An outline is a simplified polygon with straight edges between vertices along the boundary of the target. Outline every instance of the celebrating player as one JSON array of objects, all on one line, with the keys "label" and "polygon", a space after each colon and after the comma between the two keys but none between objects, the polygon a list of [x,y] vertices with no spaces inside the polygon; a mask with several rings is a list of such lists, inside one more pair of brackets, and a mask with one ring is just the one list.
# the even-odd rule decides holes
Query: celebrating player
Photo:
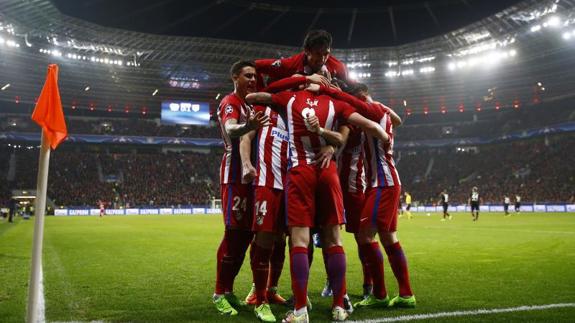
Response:
[{"label": "celebrating player", "polygon": [[[284,185],[287,168],[288,135],[286,125],[285,111],[278,112],[268,107],[255,105],[254,110],[263,112],[270,120],[270,124],[260,128],[257,132],[253,130],[242,136],[240,146],[244,182],[249,183],[253,182],[255,194],[252,229],[256,236],[251,248],[251,263],[254,285],[253,291],[246,299],[246,303],[256,305],[254,311],[258,319],[265,322],[275,322],[275,318],[268,303],[283,303],[287,302],[277,292],[277,285],[283,264],[283,257],[279,256],[285,254],[285,222],[283,218],[285,204]],[[269,92],[296,87],[311,82],[320,83],[325,80],[322,76],[315,74],[307,77],[303,76],[287,78],[274,83],[264,90]],[[254,138],[257,144],[256,168],[251,160],[251,148]],[[282,263],[269,263],[275,253]],[[270,273],[270,267],[277,269]]]},{"label": "celebrating player", "polygon": [[[346,264],[345,255],[340,236],[339,225],[345,223],[341,189],[335,163],[330,163],[325,169],[313,164],[314,157],[327,142],[319,135],[326,129],[332,129],[337,119],[342,117],[350,123],[361,127],[367,132],[386,142],[389,137],[379,125],[366,119],[360,115],[348,104],[334,100],[327,96],[314,94],[308,91],[297,91],[272,94],[262,92],[248,95],[246,99],[249,103],[273,104],[280,109],[287,109],[291,169],[289,168],[286,181],[287,199],[290,203],[287,206],[288,226],[291,237],[291,259],[290,263],[293,293],[295,297],[294,310],[286,316],[285,322],[309,322],[306,305],[309,270],[308,251],[310,229],[316,222],[321,224],[323,237],[323,246],[327,251],[327,262],[328,276],[333,292],[332,319],[336,321],[345,320],[349,314],[344,310],[343,298],[346,292],[345,274]],[[319,118],[320,126],[315,133],[308,128],[309,118],[315,115]],[[316,215],[323,215],[322,219],[315,219]]]},{"label": "celebrating player", "polygon": [[217,270],[216,285],[213,300],[217,310],[222,314],[231,315],[238,315],[237,310],[232,306],[238,306],[242,304],[233,293],[233,284],[243,262],[247,248],[253,237],[251,230],[252,218],[253,193],[249,184],[241,184],[242,175],[239,150],[239,138],[249,132],[269,124],[269,117],[260,112],[254,112],[245,102],[246,95],[256,90],[256,78],[255,63],[248,61],[238,61],[232,65],[230,73],[234,86],[234,91],[223,98],[218,109],[218,117],[225,146],[225,151],[222,159],[220,171],[221,195],[223,209],[225,229],[224,236],[217,252]]},{"label": "celebrating player", "polygon": [[[389,306],[408,307],[415,307],[416,300],[411,289],[406,259],[396,234],[397,228],[397,210],[400,198],[401,184],[393,159],[393,127],[401,124],[401,119],[390,109],[378,102],[373,101],[366,86],[362,84],[356,84],[347,90],[357,96],[356,97],[332,88],[322,87],[322,92],[351,104],[360,112],[371,120],[377,121],[386,132],[390,140],[382,141],[368,133],[365,146],[366,170],[366,177],[370,180],[365,196],[365,205],[362,211],[360,223],[359,243],[368,264],[373,280],[373,294],[354,305],[358,307],[385,307]],[[379,245],[374,238],[378,232],[395,276],[399,284],[399,295],[390,300],[387,294],[383,277],[383,259]]]},{"label": "celebrating player", "polygon": [[[279,59],[260,59],[255,61],[258,75],[258,82],[263,83],[263,79],[266,75],[272,81],[282,79],[296,74],[309,75],[324,72],[328,74],[333,78],[347,80],[348,77],[345,65],[331,55],[332,35],[326,31],[322,30],[312,30],[305,36],[303,47],[303,52],[287,58]],[[329,82],[324,82],[324,85],[329,85]]]}]

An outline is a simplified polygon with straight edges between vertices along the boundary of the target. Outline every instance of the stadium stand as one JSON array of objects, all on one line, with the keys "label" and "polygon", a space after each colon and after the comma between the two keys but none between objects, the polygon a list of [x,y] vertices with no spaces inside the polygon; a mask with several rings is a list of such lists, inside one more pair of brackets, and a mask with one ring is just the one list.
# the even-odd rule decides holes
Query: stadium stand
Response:
[{"label": "stadium stand", "polygon": [[[406,152],[402,152],[398,168],[403,178],[403,188],[411,192],[414,200],[424,204],[436,204],[440,193],[445,188],[450,194],[452,203],[466,203],[471,188],[477,185],[485,203],[501,203],[504,194],[512,195],[518,193],[527,201],[541,203],[574,201],[575,174],[572,167],[575,162],[574,154],[565,154],[575,148],[575,137],[570,135],[519,141],[496,145],[474,147],[474,149],[451,148]],[[428,164],[433,160],[430,170]]]},{"label": "stadium stand", "polygon": [[[48,195],[57,206],[96,206],[98,199],[119,207],[169,206],[188,205],[207,205],[211,196],[219,196],[218,185],[212,185],[218,182],[217,166],[221,155],[213,153],[204,154],[200,153],[129,153],[109,153],[61,150],[53,153],[50,165],[50,179]],[[34,189],[37,169],[37,149],[16,149],[17,166],[16,179],[10,184],[12,189]]]}]

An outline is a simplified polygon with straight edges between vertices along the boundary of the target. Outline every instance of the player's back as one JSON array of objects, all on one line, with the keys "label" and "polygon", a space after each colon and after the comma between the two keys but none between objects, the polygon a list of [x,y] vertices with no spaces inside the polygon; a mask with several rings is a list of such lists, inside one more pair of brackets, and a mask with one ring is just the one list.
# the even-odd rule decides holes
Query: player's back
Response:
[{"label": "player's back", "polygon": [[319,95],[305,90],[294,92],[283,92],[273,95],[275,104],[286,107],[292,167],[302,164],[310,164],[322,147],[327,144],[325,140],[316,133],[312,132],[308,127],[306,119],[315,115],[318,119],[320,127],[321,127],[332,131],[337,120],[342,117],[346,118],[356,111],[346,103],[337,101],[326,95]]},{"label": "player's back", "polygon": [[366,185],[363,148],[365,140],[365,134],[361,128],[352,125],[348,125],[350,130],[347,141],[340,154],[337,159],[341,185],[344,192],[364,192]]}]

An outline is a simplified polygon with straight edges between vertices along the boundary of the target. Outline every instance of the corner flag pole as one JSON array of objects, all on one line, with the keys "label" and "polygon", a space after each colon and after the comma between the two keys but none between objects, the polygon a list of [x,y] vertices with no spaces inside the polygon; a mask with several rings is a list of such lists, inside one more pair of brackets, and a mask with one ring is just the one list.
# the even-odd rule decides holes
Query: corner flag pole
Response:
[{"label": "corner flag pole", "polygon": [[39,321],[39,318],[43,316],[39,311],[39,300],[42,295],[40,295],[40,284],[42,272],[42,256],[43,244],[44,222],[46,204],[47,186],[50,156],[50,145],[43,132],[42,135],[39,162],[39,166],[37,178],[37,187],[35,205],[35,221],[33,241],[32,259],[31,268],[31,274],[28,297],[27,320],[28,323],[35,323]]},{"label": "corner flag pole", "polygon": [[46,204],[48,175],[49,169],[50,149],[56,149],[59,144],[65,140],[68,134],[58,87],[58,66],[54,64],[49,64],[45,83],[31,117],[36,123],[42,127],[41,145],[37,181],[37,188],[35,204],[35,221],[29,290],[27,312],[27,323],[36,323],[45,321],[43,309],[39,307],[39,301],[43,295],[41,295],[42,267],[42,258],[44,223]]}]

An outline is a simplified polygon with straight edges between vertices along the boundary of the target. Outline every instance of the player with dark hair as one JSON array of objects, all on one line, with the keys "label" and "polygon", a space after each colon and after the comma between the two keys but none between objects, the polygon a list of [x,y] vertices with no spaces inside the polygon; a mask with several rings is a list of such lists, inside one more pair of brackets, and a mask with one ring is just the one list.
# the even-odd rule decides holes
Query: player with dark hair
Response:
[{"label": "player with dark hair", "polygon": [[253,237],[251,229],[252,221],[253,192],[250,185],[240,183],[242,175],[239,148],[239,138],[249,132],[269,124],[269,117],[260,112],[254,112],[245,101],[246,95],[256,91],[256,76],[255,63],[250,61],[238,61],[231,66],[230,75],[234,85],[234,91],[222,99],[217,112],[221,131],[225,147],[220,169],[221,196],[225,228],[224,236],[217,252],[217,271],[216,284],[213,299],[216,308],[221,314],[230,315],[238,315],[237,310],[232,306],[238,306],[242,304],[233,293],[233,283],[242,265],[246,251]]},{"label": "player with dark hair", "polygon": [[[401,118],[389,108],[371,98],[366,86],[362,85],[353,85],[346,90],[356,96],[332,88],[322,87],[320,92],[349,103],[365,116],[378,123],[385,131],[390,139],[389,141],[382,141],[368,133],[365,146],[366,176],[369,180],[368,188],[365,195],[366,201],[361,214],[359,239],[360,247],[363,251],[373,279],[373,294],[354,305],[358,307],[385,307],[389,306],[406,307],[412,307],[416,306],[416,300],[411,289],[407,263],[405,255],[397,237],[397,210],[400,198],[401,184],[393,159],[393,127],[401,124]],[[387,294],[383,274],[383,258],[379,245],[374,238],[378,233],[399,286],[399,295],[390,300]]]},{"label": "player with dark hair", "polygon": [[[259,88],[263,87],[264,81],[263,79],[265,75],[272,81],[289,77],[295,74],[308,75],[323,72],[329,74],[330,77],[339,79],[348,80],[348,75],[347,70],[344,64],[331,55],[332,36],[326,31],[322,30],[312,30],[305,36],[303,47],[303,52],[287,58],[277,59],[259,59],[255,61],[258,75]],[[330,85],[326,81],[323,85]]]},{"label": "player with dark hair", "polygon": [[[316,155],[327,143],[321,135],[326,129],[332,130],[337,120],[341,117],[351,124],[362,127],[366,132],[385,142],[390,138],[377,123],[367,120],[355,111],[349,104],[335,100],[325,95],[319,95],[306,91],[297,91],[272,94],[262,92],[248,95],[246,99],[249,103],[273,104],[279,109],[287,109],[288,128],[291,166],[288,170],[286,183],[288,227],[291,239],[290,263],[293,293],[295,297],[294,311],[289,313],[284,322],[309,322],[306,305],[307,301],[307,286],[309,272],[308,248],[310,237],[310,228],[319,222],[322,230],[322,247],[326,249],[328,277],[333,291],[332,320],[339,321],[345,320],[349,314],[344,308],[346,259],[340,236],[340,225],[345,223],[341,188],[335,163],[330,163],[325,169],[313,163]],[[320,123],[318,127],[311,127],[308,120],[316,115]]]},{"label": "player with dark hair", "polygon": [[473,220],[473,221],[477,221],[479,217],[479,213],[480,197],[478,190],[478,188],[474,186],[468,200],[468,204],[470,205],[471,209],[471,213]]},{"label": "player with dark hair", "polygon": [[446,190],[443,190],[440,195],[441,199],[440,202],[442,206],[443,210],[443,217],[441,220],[441,221],[445,221],[447,219],[451,220],[452,218],[448,211],[449,205],[449,196]]}]

